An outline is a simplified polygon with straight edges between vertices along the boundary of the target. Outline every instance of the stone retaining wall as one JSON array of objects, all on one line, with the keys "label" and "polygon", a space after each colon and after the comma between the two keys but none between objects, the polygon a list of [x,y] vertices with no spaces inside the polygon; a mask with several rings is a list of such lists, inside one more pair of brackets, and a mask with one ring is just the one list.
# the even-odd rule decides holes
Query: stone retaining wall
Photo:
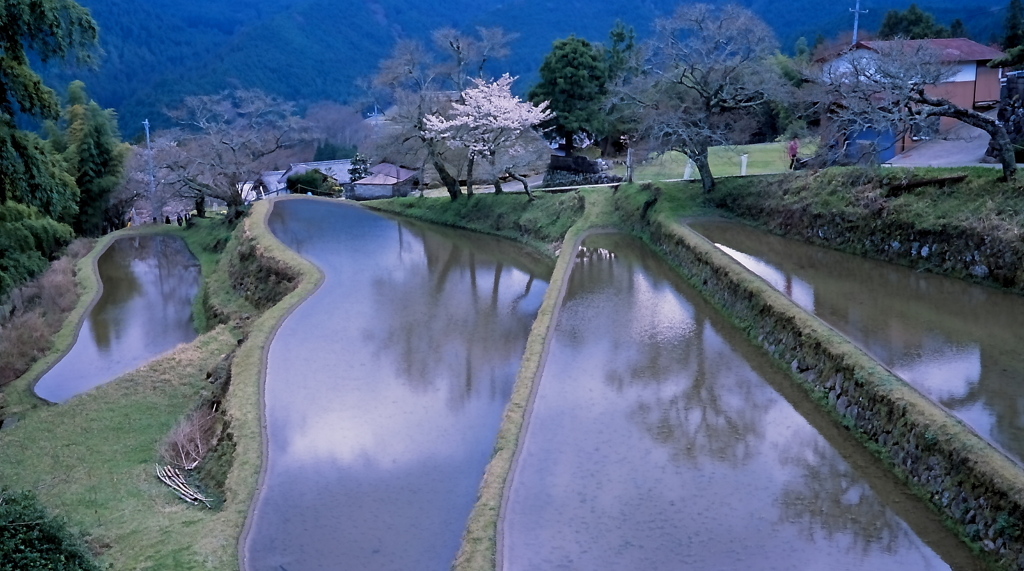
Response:
[{"label": "stone retaining wall", "polygon": [[692,230],[649,208],[642,214],[619,197],[618,209],[628,227],[668,259],[696,288],[793,375],[811,396],[943,516],[952,529],[991,562],[1008,569],[1024,569],[1024,471],[955,418],[855,347],[851,342],[799,307]]},{"label": "stone retaining wall", "polygon": [[[1019,235],[1004,231],[997,220],[985,229],[950,226],[935,228],[920,228],[906,222],[892,219],[884,209],[863,211],[823,212],[812,211],[797,202],[778,200],[767,200],[756,192],[746,193],[715,194],[715,205],[767,229],[773,233],[849,253],[936,273],[1013,290],[1024,294],[1024,242]],[[780,178],[778,184],[787,184]]]}]

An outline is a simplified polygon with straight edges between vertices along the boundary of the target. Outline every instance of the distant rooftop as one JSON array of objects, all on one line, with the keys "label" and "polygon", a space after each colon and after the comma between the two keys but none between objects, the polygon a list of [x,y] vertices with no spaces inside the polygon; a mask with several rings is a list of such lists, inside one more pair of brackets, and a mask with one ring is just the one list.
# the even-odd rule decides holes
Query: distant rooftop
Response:
[{"label": "distant rooftop", "polygon": [[340,184],[349,183],[351,179],[348,171],[351,167],[351,159],[342,159],[344,160],[321,161],[297,163],[291,164],[288,170],[283,173],[279,179],[281,183],[285,183],[289,177],[304,173],[310,170],[317,170],[333,179]]},{"label": "distant rooftop", "polygon": [[945,62],[987,61],[999,58],[1005,55],[1001,51],[978,43],[965,38],[947,38],[944,39],[902,40],[884,41],[874,40],[858,42],[854,47],[860,49],[867,49],[877,52],[898,44],[903,45],[907,51],[912,51],[921,46],[925,46],[938,52],[941,56],[941,60]]}]

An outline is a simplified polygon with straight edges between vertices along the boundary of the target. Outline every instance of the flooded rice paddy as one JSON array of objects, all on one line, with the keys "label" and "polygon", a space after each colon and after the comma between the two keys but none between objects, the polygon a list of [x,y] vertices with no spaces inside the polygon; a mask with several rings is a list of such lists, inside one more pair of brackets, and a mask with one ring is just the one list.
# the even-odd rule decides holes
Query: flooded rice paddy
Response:
[{"label": "flooded rice paddy", "polygon": [[63,402],[77,395],[116,378],[180,344],[192,341],[197,335],[192,322],[192,302],[200,287],[201,272],[198,262],[180,238],[169,236],[135,236],[115,240],[96,261],[103,293],[88,313],[77,338],[69,353],[39,379],[34,388],[37,395],[51,402]]},{"label": "flooded rice paddy", "polygon": [[866,259],[783,238],[736,222],[695,222],[692,227],[803,307],[834,327],[927,396],[936,401],[1019,462],[1024,461],[1024,365],[1021,355],[1020,327],[1024,317],[1024,297],[951,278],[913,271],[909,268]]},{"label": "flooded rice paddy", "polygon": [[324,285],[285,319],[269,348],[264,395],[268,456],[244,548],[248,571],[295,571],[315,569],[448,570],[454,558],[488,460],[533,320],[541,303],[552,268],[513,243],[484,236],[391,219],[356,207],[310,200],[276,202],[269,223],[276,237],[323,270]]},{"label": "flooded rice paddy", "polygon": [[511,571],[597,569],[736,569],[974,569],[979,565],[953,535],[869,454],[829,419],[752,345],[641,244],[624,236],[590,236],[574,267],[518,457],[500,528],[502,570]]}]

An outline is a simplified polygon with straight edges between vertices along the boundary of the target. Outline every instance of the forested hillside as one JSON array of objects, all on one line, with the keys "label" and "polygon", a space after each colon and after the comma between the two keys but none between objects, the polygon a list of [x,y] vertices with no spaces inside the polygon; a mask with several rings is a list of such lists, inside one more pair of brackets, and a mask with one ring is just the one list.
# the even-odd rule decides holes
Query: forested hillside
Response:
[{"label": "forested hillside", "polygon": [[[521,35],[513,44],[513,56],[502,67],[523,78],[516,87],[523,91],[536,77],[536,70],[555,39],[574,34],[601,42],[617,18],[635,27],[641,38],[648,32],[653,18],[671,12],[677,0],[636,0],[632,2],[581,0],[508,0],[504,2],[459,0],[424,2],[417,0],[253,0],[241,3],[230,0],[81,0],[99,23],[104,54],[97,71],[53,68],[47,75],[51,86],[61,86],[76,78],[83,79],[101,106],[117,108],[126,137],[134,136],[143,117],[159,125],[167,123],[160,109],[174,104],[186,95],[216,92],[231,86],[256,87],[302,103],[323,100],[350,101],[360,94],[354,80],[370,74],[397,38],[426,38],[431,30],[445,25],[465,29],[475,26],[499,26]],[[818,0],[741,0],[775,28],[784,51],[801,35],[813,39],[819,32],[828,37],[852,27],[851,1],[823,3]],[[1002,0],[926,0],[918,4],[945,25],[959,17],[975,40],[986,42],[999,32],[1006,3]],[[907,7],[909,1],[862,0],[862,29],[876,30],[887,9]]]}]

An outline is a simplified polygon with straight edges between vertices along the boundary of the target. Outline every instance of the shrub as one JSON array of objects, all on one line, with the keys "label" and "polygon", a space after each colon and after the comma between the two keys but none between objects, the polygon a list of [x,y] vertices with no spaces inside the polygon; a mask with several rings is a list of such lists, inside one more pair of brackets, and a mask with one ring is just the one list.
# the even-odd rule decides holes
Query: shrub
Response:
[{"label": "shrub", "polygon": [[38,502],[34,495],[29,492],[14,492],[0,489],[0,571],[20,571],[33,569],[59,571],[99,571],[98,565],[93,561],[82,540],[68,529],[64,520],[51,516]]},{"label": "shrub", "polygon": [[70,242],[74,234],[69,226],[58,223],[47,217],[34,208],[9,201],[0,206],[0,297],[6,295],[10,290],[45,270],[48,261],[54,258],[60,250]]},{"label": "shrub", "polygon": [[313,169],[303,173],[290,176],[287,180],[286,185],[290,193],[297,194],[305,194],[308,192],[314,195],[327,196],[331,196],[338,195],[341,191],[340,186],[336,184],[334,180],[318,170]]},{"label": "shrub", "polygon": [[212,410],[201,407],[180,419],[165,440],[160,451],[162,457],[166,463],[187,470],[192,470],[201,462],[213,446],[217,436],[216,432],[217,416]]},{"label": "shrub", "polygon": [[[93,248],[93,240],[79,239],[72,243],[64,257],[54,261],[42,275],[9,292],[0,305],[0,373],[0,386],[20,376],[51,348],[53,335],[59,330],[70,313],[78,303],[79,293],[75,279],[74,265]],[[46,266],[45,260],[40,257],[42,264]]]}]

